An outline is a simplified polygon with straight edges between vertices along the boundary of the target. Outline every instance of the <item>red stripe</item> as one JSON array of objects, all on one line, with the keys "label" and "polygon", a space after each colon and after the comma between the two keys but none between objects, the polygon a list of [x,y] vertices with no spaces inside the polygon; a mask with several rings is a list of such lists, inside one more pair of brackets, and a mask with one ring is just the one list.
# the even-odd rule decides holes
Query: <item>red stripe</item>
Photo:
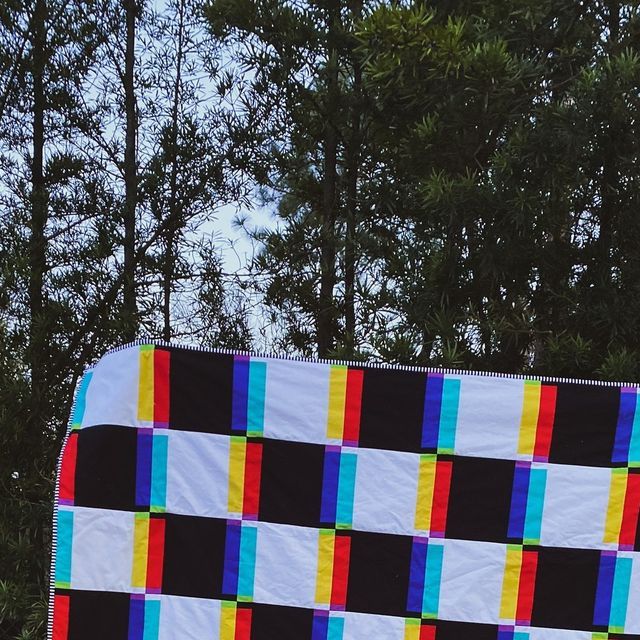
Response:
[{"label": "red stripe", "polygon": [[518,593],[518,598],[516,614],[516,620],[518,624],[529,625],[531,620],[535,588],[538,559],[538,553],[535,551],[523,551]]},{"label": "red stripe", "polygon": [[343,440],[352,443],[357,443],[359,439],[361,412],[361,404],[363,383],[364,371],[357,369],[348,369],[347,377]]},{"label": "red stripe", "polygon": [[629,546],[632,550],[635,544],[639,516],[640,514],[640,475],[635,473],[629,473],[627,477],[627,488],[625,498],[619,542],[620,545]]},{"label": "red stripe", "polygon": [[259,510],[262,456],[263,445],[259,443],[255,443],[249,442],[246,447],[243,507],[243,515],[251,517],[257,517]]},{"label": "red stripe", "polygon": [[430,529],[431,533],[437,533],[444,534],[446,530],[446,526],[452,470],[452,461],[438,461],[436,464],[436,471]]},{"label": "red stripe", "polygon": [[72,432],[66,442],[60,473],[59,492],[59,498],[64,501],[73,502],[75,493],[75,477],[77,454],[77,443],[78,433]]},{"label": "red stripe", "polygon": [[164,549],[165,543],[165,519],[150,517],[149,522],[148,557],[147,564],[147,589],[152,590],[161,590],[162,586]]},{"label": "red stripe", "polygon": [[252,610],[249,608],[242,608],[238,607],[236,610],[236,619],[235,636],[234,640],[250,640],[251,636]]},{"label": "red stripe", "polygon": [[54,608],[53,631],[52,640],[67,640],[68,636],[69,620],[70,598],[68,595],[55,595],[54,604]]},{"label": "red stripe", "polygon": [[349,568],[351,537],[344,535],[335,535],[334,559],[331,598],[331,604],[337,607],[346,608],[346,600]]},{"label": "red stripe", "polygon": [[557,387],[553,385],[546,385],[542,384],[541,389],[540,402],[534,452],[535,458],[541,458],[548,460],[550,451],[555,415],[557,392]]},{"label": "red stripe", "polygon": [[170,393],[169,377],[170,367],[170,351],[154,348],[154,422],[167,425],[169,421]]},{"label": "red stripe", "polygon": [[420,640],[436,640],[436,626],[428,626],[422,625],[420,631]]}]

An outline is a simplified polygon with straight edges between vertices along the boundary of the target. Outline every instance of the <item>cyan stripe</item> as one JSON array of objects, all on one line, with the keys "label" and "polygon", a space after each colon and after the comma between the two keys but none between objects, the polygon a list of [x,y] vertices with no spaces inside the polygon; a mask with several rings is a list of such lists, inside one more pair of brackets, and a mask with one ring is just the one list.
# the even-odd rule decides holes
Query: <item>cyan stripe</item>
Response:
[{"label": "cyan stripe", "polygon": [[248,601],[253,600],[255,569],[257,538],[257,528],[252,526],[247,526],[243,525],[241,529],[240,548],[239,574],[238,583],[238,599]]},{"label": "cyan stripe", "polygon": [[357,454],[353,453],[342,453],[340,457],[340,471],[338,489],[338,497],[336,513],[336,527],[351,527],[353,519],[353,509],[357,460]]},{"label": "cyan stripe", "polygon": [[459,379],[445,378],[443,383],[442,402],[440,417],[438,444],[439,451],[453,451],[455,447],[455,440],[461,382]]},{"label": "cyan stripe", "polygon": [[444,548],[443,545],[430,542],[427,547],[426,572],[422,612],[424,617],[436,617],[438,613]]},{"label": "cyan stripe", "polygon": [[636,400],[634,418],[633,422],[629,448],[629,454],[628,459],[629,463],[640,463],[640,393],[636,393],[635,398]]},{"label": "cyan stripe", "polygon": [[633,561],[631,557],[619,557],[616,559],[611,608],[609,623],[609,627],[618,632],[622,632],[625,626],[629,596],[629,592]]},{"label": "cyan stripe", "polygon": [[153,438],[152,467],[151,502],[151,507],[162,510],[166,508],[167,467],[168,441],[168,436],[154,434]]},{"label": "cyan stripe", "polygon": [[159,636],[160,611],[161,603],[159,599],[145,600],[144,621],[144,633],[143,640],[157,640]]},{"label": "cyan stripe", "polygon": [[532,468],[530,475],[526,517],[524,532],[524,541],[539,542],[541,535],[541,530],[547,475],[547,470],[539,468]]},{"label": "cyan stripe", "polygon": [[63,510],[58,510],[56,564],[55,577],[56,583],[70,584],[71,580],[72,548],[73,538],[73,523],[74,515],[73,511]]},{"label": "cyan stripe", "polygon": [[71,423],[73,427],[80,427],[84,416],[86,405],[86,395],[93,373],[92,371],[88,371],[82,376],[75,401],[73,417]]},{"label": "cyan stripe", "polygon": [[329,617],[328,629],[327,640],[342,640],[344,631],[344,617]]},{"label": "cyan stripe", "polygon": [[247,412],[247,432],[253,432],[262,433],[264,429],[264,409],[266,389],[266,380],[267,364],[264,362],[257,362],[253,361],[250,363],[249,378],[249,392]]}]

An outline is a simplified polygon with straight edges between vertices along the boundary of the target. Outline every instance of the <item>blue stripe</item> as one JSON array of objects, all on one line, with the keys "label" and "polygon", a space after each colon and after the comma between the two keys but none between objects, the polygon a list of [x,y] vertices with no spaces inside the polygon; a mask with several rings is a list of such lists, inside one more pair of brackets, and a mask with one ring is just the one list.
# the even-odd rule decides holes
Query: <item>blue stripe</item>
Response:
[{"label": "blue stripe", "polygon": [[167,465],[168,445],[168,435],[153,435],[152,462],[151,505],[151,507],[166,508]]},{"label": "blue stripe", "polygon": [[601,553],[600,563],[596,596],[594,616],[594,625],[609,627],[609,623],[615,570],[616,558],[614,555],[605,555],[605,553]]},{"label": "blue stripe", "polygon": [[524,535],[530,476],[530,467],[516,465],[514,475],[513,487],[508,530],[508,537],[514,539],[523,539]]},{"label": "blue stripe", "polygon": [[145,601],[144,620],[144,633],[143,640],[157,640],[159,636],[160,610],[161,602],[157,599]]},{"label": "blue stripe", "polygon": [[617,557],[613,587],[612,602],[610,615],[609,626],[619,630],[623,630],[626,622],[627,609],[629,596],[629,592],[633,562],[632,558],[628,557]]},{"label": "blue stripe", "polygon": [[620,401],[618,418],[612,457],[612,462],[627,462],[629,458],[629,452],[635,412],[636,408],[636,393],[623,391],[620,394]]},{"label": "blue stripe", "polygon": [[442,400],[439,429],[438,446],[439,450],[453,451],[455,447],[455,440],[461,382],[459,379],[444,379],[442,396]]},{"label": "blue stripe", "polygon": [[340,469],[340,453],[336,451],[325,450],[323,481],[323,488],[321,506],[321,514],[320,519],[322,524],[334,524],[336,519],[336,514],[338,494],[338,489]]},{"label": "blue stripe", "polygon": [[409,586],[407,605],[407,610],[414,613],[421,613],[423,601],[424,587],[426,572],[427,548],[427,544],[414,541],[412,550]]},{"label": "blue stripe", "polygon": [[247,423],[249,382],[249,373],[250,365],[249,360],[245,357],[237,357],[234,359],[233,376],[232,413],[232,430],[237,431],[245,431],[247,427]]},{"label": "blue stripe", "polygon": [[239,576],[238,583],[238,598],[253,599],[256,554],[257,538],[257,528],[253,526],[242,526],[241,530],[240,551]]},{"label": "blue stripe", "polygon": [[129,619],[128,640],[143,640],[145,617],[145,600],[140,597],[132,597],[130,600]]},{"label": "blue stripe", "polygon": [[56,583],[71,583],[71,577],[72,551],[74,511],[59,510],[57,517],[57,532],[58,530],[57,540],[55,576]]},{"label": "blue stripe", "polygon": [[547,475],[547,470],[542,468],[533,468],[530,475],[524,533],[524,539],[530,543],[537,543],[540,539]]},{"label": "blue stripe", "polygon": [[433,617],[437,616],[439,607],[440,588],[442,573],[443,557],[444,547],[440,544],[436,544],[429,542],[427,549],[426,574],[422,609],[423,615],[426,614]]},{"label": "blue stripe", "polygon": [[137,437],[137,451],[136,455],[137,459],[136,472],[136,506],[150,506],[151,484],[152,452],[153,435],[151,430],[147,429],[139,429]]},{"label": "blue stripe", "polygon": [[313,621],[312,640],[327,640],[329,620],[328,616],[324,615],[314,615]]},{"label": "blue stripe", "polygon": [[340,468],[336,514],[336,522],[338,526],[349,527],[352,525],[353,517],[353,509],[357,460],[357,454],[353,453],[343,453],[340,457]]},{"label": "blue stripe", "polygon": [[438,375],[428,375],[426,385],[425,400],[423,418],[422,441],[422,448],[428,448],[437,449],[440,423],[440,418],[442,399],[442,395],[444,380],[442,376]]},{"label": "blue stripe", "polygon": [[226,528],[225,555],[222,592],[226,595],[236,596],[238,592],[239,562],[240,562],[240,550],[241,528],[239,523],[228,523]]}]

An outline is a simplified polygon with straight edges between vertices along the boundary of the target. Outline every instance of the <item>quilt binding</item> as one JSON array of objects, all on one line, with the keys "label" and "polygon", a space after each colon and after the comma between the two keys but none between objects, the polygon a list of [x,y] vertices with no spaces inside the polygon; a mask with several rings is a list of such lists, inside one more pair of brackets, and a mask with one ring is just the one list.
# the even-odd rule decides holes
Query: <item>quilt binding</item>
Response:
[{"label": "quilt binding", "polygon": [[[313,358],[301,356],[279,355],[234,349],[179,344],[169,341],[153,338],[141,338],[107,350],[99,359],[119,351],[142,345],[151,344],[159,347],[184,349],[198,352],[228,355],[240,355],[255,358],[265,358],[291,361],[348,366],[369,369],[382,369],[426,373],[439,373],[453,375],[476,375],[496,378],[530,380],[557,383],[571,383],[610,387],[640,388],[640,383],[636,383],[563,377],[531,375],[439,367],[427,367],[399,364]],[[54,492],[50,572],[47,623],[47,639],[52,640],[55,598],[55,561],[57,554],[57,533],[60,472],[64,453],[71,431],[82,380],[95,366],[97,361],[85,368],[76,385],[65,434],[56,466],[56,474]]]}]

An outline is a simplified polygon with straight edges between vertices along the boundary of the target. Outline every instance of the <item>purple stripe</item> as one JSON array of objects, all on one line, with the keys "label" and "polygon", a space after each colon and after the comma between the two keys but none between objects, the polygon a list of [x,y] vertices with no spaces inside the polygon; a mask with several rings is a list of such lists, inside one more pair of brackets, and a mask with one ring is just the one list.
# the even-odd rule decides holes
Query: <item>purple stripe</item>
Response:
[{"label": "purple stripe", "polygon": [[312,635],[312,640],[327,640],[328,632],[328,624],[329,622],[328,611],[325,615],[325,612],[314,612]]},{"label": "purple stripe", "polygon": [[153,431],[149,429],[139,429],[137,437],[137,456],[136,479],[136,506],[150,506],[152,462]]},{"label": "purple stripe", "polygon": [[322,524],[335,524],[336,517],[338,490],[341,454],[329,448],[325,448],[323,484],[320,520]]},{"label": "purple stripe", "polygon": [[508,530],[508,537],[515,539],[523,539],[524,533],[531,470],[529,465],[520,463],[516,463],[514,475],[513,487]]},{"label": "purple stripe", "polygon": [[609,626],[609,622],[613,590],[616,561],[616,557],[615,552],[602,552],[601,555],[596,596],[594,616],[594,625]]},{"label": "purple stripe", "polygon": [[634,419],[636,404],[636,395],[635,390],[630,392],[622,388],[620,395],[619,411],[613,452],[612,457],[612,462],[627,462],[629,458],[629,451]]},{"label": "purple stripe", "polygon": [[225,552],[223,579],[223,594],[228,595],[236,596],[238,589],[240,554],[241,532],[241,526],[239,522],[228,522],[226,531]]},{"label": "purple stripe", "polygon": [[138,595],[132,595],[130,599],[129,624],[128,640],[142,640],[144,633],[144,619],[145,603],[144,596]]},{"label": "purple stripe", "polygon": [[233,379],[232,408],[232,430],[237,431],[246,431],[247,427],[248,415],[249,379],[250,361],[248,356],[234,356]]},{"label": "purple stripe", "polygon": [[407,610],[416,613],[422,613],[424,590],[426,571],[427,549],[427,539],[414,539],[412,550],[409,587],[407,602]]},{"label": "purple stripe", "polygon": [[439,429],[444,379],[443,375],[439,374],[428,374],[426,386],[423,420],[422,443],[423,448],[437,449],[438,445]]}]

